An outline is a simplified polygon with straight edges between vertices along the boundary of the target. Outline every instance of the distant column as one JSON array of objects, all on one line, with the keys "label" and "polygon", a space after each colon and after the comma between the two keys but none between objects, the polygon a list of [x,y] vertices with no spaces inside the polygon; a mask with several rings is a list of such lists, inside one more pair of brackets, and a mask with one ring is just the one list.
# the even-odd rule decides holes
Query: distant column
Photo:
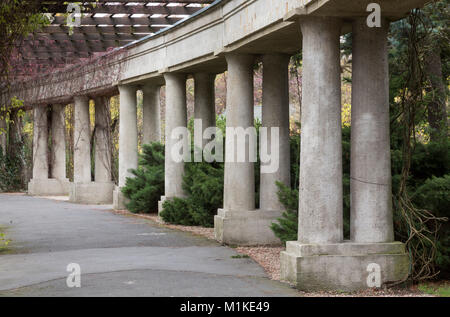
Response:
[{"label": "distant column", "polygon": [[7,140],[6,136],[7,130],[7,126],[5,118],[4,119],[3,114],[0,113],[0,147],[2,150],[2,152],[5,156],[6,152],[6,145]]},{"label": "distant column", "polygon": [[74,99],[74,117],[75,121],[74,126],[74,183],[91,183],[91,163],[90,130],[89,100],[88,96],[76,96]]},{"label": "distant column", "polygon": [[97,97],[95,100],[95,182],[111,182],[111,150],[110,127],[109,97]]},{"label": "distant column", "polygon": [[[279,154],[274,157],[274,153],[270,153],[273,159],[278,158],[278,162],[271,162],[268,164],[261,163],[261,168],[269,166],[273,164],[274,171],[269,173],[264,173],[261,169],[260,182],[260,209],[265,210],[284,210],[283,205],[279,202],[278,195],[278,188],[275,182],[280,182],[290,187],[290,152],[289,129],[289,81],[288,66],[290,58],[289,55],[263,55],[263,62],[262,128],[267,128],[267,138],[260,138],[260,148],[266,147],[269,151],[274,150]],[[271,129],[278,128],[278,140],[271,140]],[[278,147],[271,148],[275,143],[278,142]]]},{"label": "distant column", "polygon": [[66,155],[65,132],[65,119],[64,115],[65,107],[64,105],[53,105],[52,108],[52,163],[53,161],[51,177],[60,180],[66,180]]},{"label": "distant column", "polygon": [[119,86],[120,98],[120,117],[119,140],[119,187],[125,187],[127,177],[132,177],[132,174],[128,171],[131,169],[136,169],[138,165],[138,142],[137,119],[137,107],[136,88],[133,86]]},{"label": "distant column", "polygon": [[143,96],[143,144],[149,144],[153,142],[161,142],[160,105],[160,86],[150,85],[146,85],[142,88]]},{"label": "distant column", "polygon": [[[215,99],[215,79],[216,75],[208,73],[195,73],[194,76],[195,89],[194,94],[195,99],[194,104],[194,119],[202,119],[202,137],[205,129],[216,126]],[[203,140],[203,147],[209,140]]]},{"label": "distant column", "polygon": [[49,174],[48,161],[48,126],[47,107],[41,106],[34,108],[34,120],[33,143],[33,180],[44,180],[48,179]]}]

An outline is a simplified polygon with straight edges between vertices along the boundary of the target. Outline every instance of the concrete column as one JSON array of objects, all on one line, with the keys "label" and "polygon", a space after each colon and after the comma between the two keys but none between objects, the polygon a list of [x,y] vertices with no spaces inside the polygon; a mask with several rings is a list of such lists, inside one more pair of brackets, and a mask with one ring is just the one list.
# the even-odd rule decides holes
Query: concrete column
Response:
[{"label": "concrete column", "polygon": [[166,73],[164,76],[166,83],[166,95],[165,146],[165,195],[162,201],[167,198],[180,197],[184,197],[184,192],[182,188],[182,180],[184,172],[184,162],[175,162],[170,155],[172,146],[180,140],[176,139],[172,139],[171,136],[172,130],[179,127],[187,127],[186,87],[186,75],[178,73]]},{"label": "concrete column", "polygon": [[119,187],[125,186],[127,177],[132,177],[132,174],[128,171],[131,169],[136,169],[138,165],[138,143],[137,120],[137,105],[136,88],[132,86],[119,86],[120,98],[120,117],[119,140]]},{"label": "concrete column", "polygon": [[[226,111],[227,121],[227,130],[225,150],[224,193],[224,208],[219,210],[214,220],[215,238],[219,241],[226,244],[247,245],[268,245],[279,244],[280,240],[276,238],[270,228],[270,224],[282,215],[280,211],[266,210],[255,210],[255,179],[253,158],[250,158],[250,145],[256,150],[250,142],[248,134],[246,136],[231,134],[232,128],[238,128],[242,131],[254,126],[253,72],[254,57],[250,55],[227,54],[226,58],[228,65],[227,94],[227,107]],[[245,150],[245,162],[237,161],[237,153]],[[241,138],[245,138],[245,149],[240,148]],[[232,159],[230,153],[235,153]]]},{"label": "concrete column", "polygon": [[48,161],[48,124],[47,107],[40,106],[34,108],[34,120],[33,143],[33,179],[38,180],[44,180],[48,179],[49,174]]},{"label": "concrete column", "polygon": [[74,117],[75,121],[74,126],[74,183],[91,183],[91,166],[90,127],[89,98],[86,96],[74,96]]},{"label": "concrete column", "polygon": [[289,129],[289,81],[288,66],[290,57],[286,55],[265,55],[263,58],[263,81],[262,112],[262,127],[267,128],[267,138],[260,138],[261,149],[264,145],[270,151],[272,142],[271,137],[271,128],[279,128],[278,148],[273,149],[278,152],[278,167],[276,171],[271,173],[261,173],[260,178],[260,209],[265,210],[285,210],[279,201],[277,193],[279,188],[274,184],[278,181],[288,186],[290,185],[290,152]]},{"label": "concrete column", "polygon": [[389,23],[386,19],[382,21],[382,27],[369,28],[364,17],[355,21],[353,25],[353,53],[352,108],[351,153],[351,239],[356,242],[373,243],[394,241],[392,205],[391,179],[389,96],[389,81],[387,36],[389,28]]},{"label": "concrete column", "polygon": [[310,243],[314,244],[343,242],[343,195],[342,172],[341,113],[340,40],[341,21],[333,18],[312,17],[301,20],[301,28],[303,36],[303,86],[301,132],[300,180],[299,201],[299,230],[298,240],[302,243]]},{"label": "concrete column", "polygon": [[[226,124],[227,128],[236,128],[240,127],[246,129],[254,126],[253,74],[254,56],[250,55],[227,54],[226,59],[228,64],[227,95]],[[254,166],[253,162],[235,162],[225,162],[224,181],[224,210],[237,211],[247,211],[255,209],[255,189]],[[238,148],[238,142],[231,143],[227,141],[225,148],[225,153],[233,151],[237,154]],[[248,140],[245,141],[246,147],[248,150]],[[234,149],[228,147],[233,144]]]},{"label": "concrete column", "polygon": [[125,209],[127,201],[120,189],[125,186],[127,177],[134,177],[129,171],[138,167],[138,140],[137,117],[137,104],[136,87],[123,85],[119,86],[120,100],[120,116],[119,139],[119,184],[114,191],[113,198],[113,204],[115,209]]},{"label": "concrete column", "polygon": [[65,105],[53,105],[52,108],[52,162],[53,162],[51,175],[53,179],[66,180],[66,155],[65,132],[65,115],[64,117]]},{"label": "concrete column", "polygon": [[[86,98],[79,98],[82,100],[75,100],[75,140],[77,140],[77,135],[81,135],[82,143],[82,152],[78,151],[79,158],[83,155],[85,162],[83,168],[84,177],[82,181],[74,183],[71,188],[70,195],[70,201],[75,203],[92,204],[111,204],[113,201],[114,184],[111,180],[111,156],[109,122],[110,122],[109,101],[107,97],[97,97],[95,100],[95,144],[94,148],[95,152],[95,181],[91,182],[91,168],[90,133],[89,110],[89,100]],[[82,131],[77,133],[83,127],[89,127]],[[77,122],[79,122],[79,126],[77,129]],[[77,111],[77,102],[79,106]]]},{"label": "concrete column", "polygon": [[28,184],[28,192],[30,195],[43,196],[65,196],[69,194],[70,188],[70,183],[66,176],[65,128],[64,115],[64,106],[60,105],[53,105],[52,108],[51,130],[52,136],[52,148],[51,146],[52,163],[51,178],[49,178],[48,153],[48,120],[47,107],[34,107],[34,126],[33,149],[33,177]]},{"label": "concrete column", "polygon": [[6,154],[6,145],[7,140],[6,136],[7,130],[7,126],[5,118],[3,118],[3,114],[0,113],[0,148],[2,149],[2,153],[5,154]]},{"label": "concrete column", "polygon": [[95,99],[95,182],[111,182],[111,151],[110,128],[110,122],[109,99],[108,97],[99,97]]},{"label": "concrete column", "polygon": [[[194,111],[194,115],[195,119],[202,119],[202,136],[205,129],[216,126],[215,99],[215,79],[216,75],[208,73],[194,73],[195,90],[194,94],[195,98]],[[210,140],[203,140],[203,147],[206,143]]]},{"label": "concrete column", "polygon": [[142,88],[143,96],[143,144],[149,144],[153,142],[161,142],[160,105],[160,86],[146,85]]},{"label": "concrete column", "polygon": [[386,25],[381,29],[365,27],[366,14],[362,12],[362,18],[355,23],[356,29],[354,40],[352,122],[352,215],[357,218],[352,220],[352,241],[343,242],[342,213],[342,172],[339,46],[340,21],[331,17],[301,17],[300,21],[303,37],[303,86],[300,173],[299,222],[299,240],[286,242],[286,251],[281,252],[281,278],[290,281],[303,290],[337,290],[352,291],[368,288],[368,281],[376,267],[380,273],[380,284],[403,280],[408,276],[409,260],[404,244],[388,238],[391,226],[386,221],[387,202],[386,191],[390,169],[388,162],[389,141],[388,130]]}]

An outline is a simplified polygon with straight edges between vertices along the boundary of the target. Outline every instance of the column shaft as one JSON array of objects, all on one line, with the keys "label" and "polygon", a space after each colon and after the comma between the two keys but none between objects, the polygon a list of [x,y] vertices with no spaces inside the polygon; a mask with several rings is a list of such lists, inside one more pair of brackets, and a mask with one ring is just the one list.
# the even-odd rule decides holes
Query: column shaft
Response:
[{"label": "column shaft", "polygon": [[[226,124],[227,128],[241,128],[246,129],[254,126],[253,73],[254,57],[251,55],[244,55],[228,54],[226,58],[228,65],[227,92],[227,120]],[[255,209],[255,192],[254,163],[249,161],[241,162],[225,162],[224,181],[224,210],[238,211],[242,210],[247,211]],[[238,152],[238,142],[230,142],[230,135],[227,135],[225,153]],[[246,147],[245,151],[248,152],[249,142],[247,137],[245,143]],[[234,149],[230,147],[234,145]]]},{"label": "column shaft", "polygon": [[99,97],[95,99],[95,182],[111,182],[111,149],[110,124],[109,97]]},{"label": "column shaft", "polygon": [[342,168],[341,117],[340,45],[339,39],[340,35],[341,23],[338,19],[317,17],[306,17],[300,21],[303,38],[303,86],[301,132],[300,178],[299,201],[299,232],[298,239],[300,243],[311,243],[316,244],[337,243],[343,241],[343,197]]},{"label": "column shaft", "polygon": [[7,137],[6,139],[7,127],[5,118],[3,118],[3,114],[1,112],[0,114],[0,147],[4,156],[6,153],[6,145]]},{"label": "column shaft", "polygon": [[[215,102],[215,74],[205,73],[194,73],[195,90],[194,94],[195,98],[194,111],[194,115],[195,119],[202,119],[202,136],[205,129],[211,127],[215,127],[216,123]],[[209,141],[207,140],[203,140],[203,146]]]},{"label": "column shaft", "polygon": [[261,173],[260,180],[260,209],[267,210],[283,210],[283,206],[279,201],[277,193],[278,189],[276,182],[278,181],[288,186],[290,185],[290,153],[289,130],[289,79],[288,72],[289,56],[281,55],[265,55],[263,58],[263,73],[262,120],[262,127],[267,127],[267,138],[261,138],[260,143],[260,148],[266,147],[270,152],[272,143],[271,136],[271,128],[279,128],[278,148],[272,149],[278,152],[278,169],[272,173]]},{"label": "column shaft", "polygon": [[87,183],[91,182],[91,167],[90,126],[89,103],[89,98],[86,96],[76,96],[74,99],[74,117],[75,121],[74,128],[74,183]]},{"label": "column shaft", "polygon": [[147,85],[142,89],[143,93],[143,144],[149,144],[153,142],[161,142],[161,136],[160,113],[160,86],[153,86]]},{"label": "column shaft", "polygon": [[39,106],[34,107],[34,121],[33,144],[33,179],[43,180],[44,179],[48,179],[49,174],[48,161],[48,126],[47,107]]},{"label": "column shaft", "polygon": [[120,117],[119,140],[119,187],[125,186],[127,176],[132,178],[132,174],[128,171],[131,169],[136,169],[138,165],[138,142],[137,119],[137,107],[136,88],[132,86],[119,86],[120,98]]},{"label": "column shaft", "polygon": [[187,127],[186,87],[186,74],[166,73],[164,76],[166,83],[166,97],[165,144],[165,197],[168,198],[185,196],[182,187],[182,179],[184,172],[184,162],[175,162],[170,156],[172,146],[180,140],[171,138],[172,130],[179,127]]},{"label": "column shaft", "polygon": [[66,155],[65,132],[65,118],[64,114],[65,106],[63,105],[53,105],[52,109],[52,170],[51,176],[56,179],[65,180],[66,178]]},{"label": "column shaft", "polygon": [[364,19],[360,18],[353,23],[353,60],[352,115],[351,148],[351,239],[356,242],[376,243],[381,242],[389,242],[394,241],[391,187],[391,178],[389,98],[388,46],[387,39],[389,23],[384,19],[381,28],[368,28]]}]

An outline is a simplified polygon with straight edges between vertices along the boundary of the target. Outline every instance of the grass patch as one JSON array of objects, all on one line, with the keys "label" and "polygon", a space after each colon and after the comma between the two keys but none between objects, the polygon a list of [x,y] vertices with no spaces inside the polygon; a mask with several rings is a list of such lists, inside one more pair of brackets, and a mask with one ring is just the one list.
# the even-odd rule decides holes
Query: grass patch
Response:
[{"label": "grass patch", "polygon": [[445,283],[435,284],[431,284],[425,283],[418,285],[418,289],[424,293],[441,297],[450,297],[450,283],[448,282],[443,282]]},{"label": "grass patch", "polygon": [[8,250],[8,246],[11,241],[12,240],[7,239],[5,232],[5,228],[0,226],[0,253],[5,251]]}]

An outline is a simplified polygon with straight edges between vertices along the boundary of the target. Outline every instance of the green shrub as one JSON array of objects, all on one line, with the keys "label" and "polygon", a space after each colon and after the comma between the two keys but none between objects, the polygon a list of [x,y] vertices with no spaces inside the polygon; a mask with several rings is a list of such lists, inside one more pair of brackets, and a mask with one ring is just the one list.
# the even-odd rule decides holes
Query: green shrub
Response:
[{"label": "green shrub", "polygon": [[284,242],[289,241],[293,241],[297,240],[298,226],[298,189],[293,189],[279,182],[277,182],[279,200],[287,210],[283,213],[282,217],[277,219],[278,223],[272,223],[271,228],[274,233],[280,240]]},{"label": "green shrub", "polygon": [[122,188],[122,192],[130,201],[127,205],[128,210],[135,213],[146,213],[157,212],[159,199],[164,193],[164,146],[160,143],[151,143],[153,144],[143,146],[143,154],[141,155],[138,169],[131,171],[134,176],[133,178],[127,178],[125,187]]},{"label": "green shrub", "polygon": [[0,146],[0,192],[10,192],[19,191],[23,189],[22,166],[20,157],[11,157],[4,154],[2,149]]},{"label": "green shrub", "polygon": [[[433,212],[434,215],[438,217],[445,217],[450,218],[450,174],[448,174],[443,177],[433,177],[429,179],[421,186],[417,190],[412,196],[412,199],[415,205],[419,207]],[[436,263],[441,271],[446,273],[448,275],[450,272],[450,225],[448,220],[441,228],[438,234],[437,251],[437,256]]]},{"label": "green shrub", "polygon": [[222,207],[223,203],[223,178],[224,172],[222,163],[208,163],[203,162],[199,163],[185,163],[185,173],[183,177],[183,188],[188,197],[184,199],[173,199],[166,201],[163,205],[163,209],[161,216],[164,221],[175,224],[186,225],[195,225],[207,227],[213,227],[214,223],[214,215],[216,215],[218,209]]}]

